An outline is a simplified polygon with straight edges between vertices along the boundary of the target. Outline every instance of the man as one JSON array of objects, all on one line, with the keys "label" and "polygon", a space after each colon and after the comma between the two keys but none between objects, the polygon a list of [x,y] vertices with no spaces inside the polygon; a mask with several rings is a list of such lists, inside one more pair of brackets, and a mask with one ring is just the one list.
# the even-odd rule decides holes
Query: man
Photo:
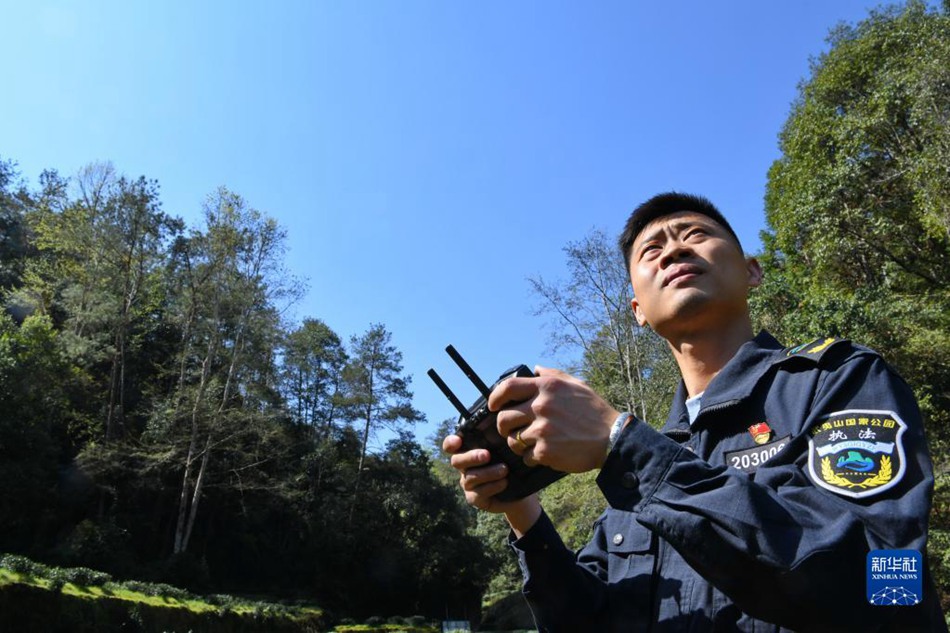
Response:
[{"label": "man", "polygon": [[716,208],[704,198],[671,193],[652,198],[632,212],[620,240],[635,296],[631,304],[640,326],[648,326],[667,341],[683,376],[668,419],[660,432],[611,406],[583,383],[554,369],[538,368],[536,378],[511,378],[490,394],[489,407],[498,412],[498,430],[525,462],[576,473],[599,468],[598,484],[610,506],[595,524],[592,541],[575,555],[565,547],[535,495],[510,503],[493,498],[508,485],[503,464],[486,465],[490,457],[484,449],[458,453],[461,439],[451,435],[444,440],[469,504],[484,510],[504,513],[512,529],[510,540],[525,576],[524,591],[540,631],[946,631],[924,557],[923,589],[915,606],[877,606],[865,595],[869,553],[884,549],[924,553],[933,479],[919,412],[910,389],[874,352],[833,337],[787,350],[766,332],[754,336],[746,297],[763,277],[757,261],[745,257],[735,233]]}]

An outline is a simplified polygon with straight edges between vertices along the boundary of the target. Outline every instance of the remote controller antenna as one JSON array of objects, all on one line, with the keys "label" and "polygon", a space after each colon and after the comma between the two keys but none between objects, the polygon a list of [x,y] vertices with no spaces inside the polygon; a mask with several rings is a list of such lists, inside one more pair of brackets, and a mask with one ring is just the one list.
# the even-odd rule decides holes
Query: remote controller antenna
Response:
[{"label": "remote controller antenna", "polygon": [[459,412],[461,416],[467,418],[469,414],[467,409],[456,396],[435,371],[434,369],[429,369],[427,373],[428,375],[439,388],[447,398]]},{"label": "remote controller antenna", "polygon": [[447,345],[446,351],[464,373],[476,387],[482,395],[487,399],[490,394],[490,390],[487,386],[455,349],[452,345]]}]

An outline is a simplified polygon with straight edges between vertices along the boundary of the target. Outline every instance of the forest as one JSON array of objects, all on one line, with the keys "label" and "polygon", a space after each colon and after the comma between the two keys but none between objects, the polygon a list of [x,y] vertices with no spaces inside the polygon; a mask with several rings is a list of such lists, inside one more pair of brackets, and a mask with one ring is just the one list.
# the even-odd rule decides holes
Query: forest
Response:
[{"label": "forest", "polygon": [[[317,315],[289,323],[284,315],[303,290],[284,265],[285,234],[276,219],[224,186],[208,195],[197,227],[163,211],[159,183],[146,177],[127,177],[110,163],[91,163],[73,176],[45,170],[34,185],[20,175],[15,157],[0,156],[0,519],[0,553],[20,554],[50,565],[97,569],[119,578],[165,583],[196,591],[312,601],[340,618],[402,615],[504,622],[500,611],[520,611],[520,574],[506,549],[504,520],[468,509],[437,437],[418,439],[412,429],[419,419],[399,350],[384,322],[368,323],[364,332],[345,341]],[[950,3],[937,10],[915,1],[873,12],[864,21],[832,30],[828,52],[815,59],[778,137],[780,156],[768,170],[761,253],[765,282],[751,297],[755,321],[789,346],[823,336],[844,336],[880,351],[913,388],[922,409],[937,478],[928,555],[946,608],[950,606],[950,373],[950,100]],[[656,425],[664,419],[679,375],[663,342],[632,319],[628,277],[612,236],[595,230],[564,246],[569,278],[529,280],[553,347],[575,353],[574,371],[616,405]],[[590,475],[568,477],[543,492],[543,503],[570,546],[581,546],[604,503]],[[378,451],[372,442],[383,431],[390,440]]]}]

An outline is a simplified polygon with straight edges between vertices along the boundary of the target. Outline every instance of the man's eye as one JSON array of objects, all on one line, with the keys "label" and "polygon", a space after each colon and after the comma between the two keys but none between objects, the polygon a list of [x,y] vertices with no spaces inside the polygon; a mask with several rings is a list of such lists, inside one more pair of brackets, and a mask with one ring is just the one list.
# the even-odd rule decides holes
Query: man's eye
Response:
[{"label": "man's eye", "polygon": [[661,247],[657,244],[650,244],[644,246],[641,250],[641,258],[646,259],[650,258],[656,254],[661,251]]}]

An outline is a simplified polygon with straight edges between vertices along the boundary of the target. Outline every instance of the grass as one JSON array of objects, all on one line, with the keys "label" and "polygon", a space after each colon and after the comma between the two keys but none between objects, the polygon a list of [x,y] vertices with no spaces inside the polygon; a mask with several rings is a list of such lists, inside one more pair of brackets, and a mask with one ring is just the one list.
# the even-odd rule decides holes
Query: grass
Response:
[{"label": "grass", "polygon": [[[153,596],[137,591],[126,589],[115,583],[108,583],[104,586],[88,585],[79,585],[69,582],[64,582],[58,590],[61,593],[88,599],[111,598],[160,607],[181,608],[186,608],[196,612],[215,611],[218,607],[199,600],[181,600],[177,598],[166,596]],[[0,568],[0,587],[12,584],[22,584],[49,590],[56,590],[54,586],[55,581],[45,578]]]},{"label": "grass", "polygon": [[12,584],[20,584],[24,583],[24,574],[12,571],[4,568],[0,568],[0,587]]},{"label": "grass", "polygon": [[322,610],[314,606],[289,606],[273,603],[245,601],[231,596],[213,596],[214,600],[208,600],[174,587],[131,581],[127,583],[135,587],[125,586],[125,583],[108,581],[101,584],[80,584],[62,580],[63,576],[77,570],[55,568],[31,562],[21,557],[16,557],[19,563],[31,571],[19,571],[0,566],[0,587],[15,584],[23,584],[88,600],[112,599],[162,608],[185,609],[198,614],[213,612],[229,611],[239,615],[259,615],[264,614],[294,620],[305,620],[322,616]]},{"label": "grass", "polygon": [[411,633],[428,632],[435,633],[441,630],[429,626],[421,627],[415,627],[406,625],[392,624],[371,625],[361,624],[355,625],[338,625],[333,629],[332,633]]}]

